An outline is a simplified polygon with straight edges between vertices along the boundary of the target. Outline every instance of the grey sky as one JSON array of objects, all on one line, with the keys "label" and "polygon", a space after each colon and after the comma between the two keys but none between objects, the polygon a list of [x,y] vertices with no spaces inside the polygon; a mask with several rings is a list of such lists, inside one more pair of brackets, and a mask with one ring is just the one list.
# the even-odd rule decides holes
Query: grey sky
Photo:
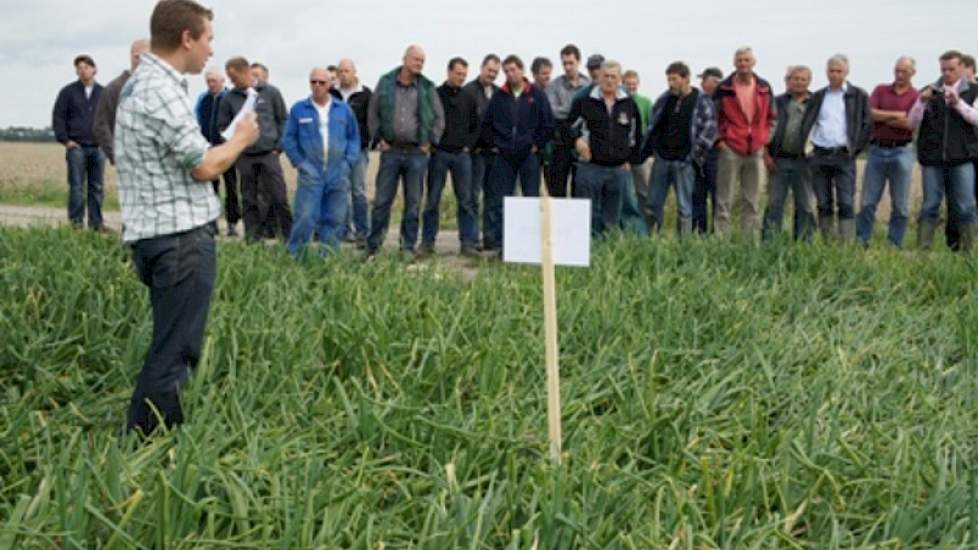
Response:
[{"label": "grey sky", "polygon": [[[782,91],[784,69],[788,64],[807,63],[815,70],[814,88],[825,85],[824,61],[835,52],[847,53],[852,63],[850,81],[865,88],[890,80],[893,62],[904,53],[918,59],[918,85],[938,77],[936,57],[950,47],[978,53],[973,24],[966,17],[975,5],[966,0],[943,0],[933,3],[905,0],[823,0],[811,2],[705,0],[681,2],[570,0],[561,1],[495,0],[487,2],[344,0],[305,2],[294,0],[214,0],[216,40],[213,64],[221,66],[229,56],[242,55],[270,66],[272,83],[280,87],[288,104],[308,94],[307,74],[310,67],[332,63],[347,55],[356,61],[362,81],[372,87],[382,72],[397,66],[406,44],[417,42],[427,49],[426,75],[441,83],[448,58],[459,54],[469,60],[471,78],[484,53],[519,54],[527,64],[535,55],[546,55],[559,66],[558,50],[568,42],[577,43],[585,55],[599,52],[641,72],[643,94],[655,96],[665,88],[663,70],[670,61],[684,60],[697,72],[710,64],[730,72],[734,50],[741,45],[752,45],[758,57],[758,73]],[[13,5],[13,0],[2,0],[9,5],[0,26],[0,69],[7,82],[0,90],[0,125],[49,126],[51,106],[60,87],[75,79],[71,62],[78,53],[90,53],[99,65],[98,81],[106,83],[126,68],[130,40],[147,34],[153,0],[34,0]],[[193,95],[203,89],[203,77],[190,77]]]}]

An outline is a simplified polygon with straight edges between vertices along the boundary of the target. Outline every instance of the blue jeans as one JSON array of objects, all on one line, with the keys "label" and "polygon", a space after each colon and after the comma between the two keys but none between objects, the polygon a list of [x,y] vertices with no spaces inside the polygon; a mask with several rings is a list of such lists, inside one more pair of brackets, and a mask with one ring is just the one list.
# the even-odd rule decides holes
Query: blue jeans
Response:
[{"label": "blue jeans", "polygon": [[404,196],[404,209],[400,229],[400,246],[402,250],[413,252],[417,242],[419,226],[419,212],[423,181],[428,161],[427,155],[419,149],[392,149],[381,153],[379,170],[376,179],[374,204],[371,216],[371,227],[367,242],[367,252],[374,252],[382,246],[386,236],[389,223],[391,207],[397,194],[398,183],[399,179],[403,180]]},{"label": "blue jeans", "polygon": [[837,211],[839,221],[854,219],[855,165],[855,160],[844,153],[838,154],[816,154],[810,158],[813,185],[818,205],[818,213],[820,218],[833,219]]},{"label": "blue jeans", "polygon": [[596,165],[589,162],[580,162],[577,166],[577,184],[573,187],[574,197],[590,199],[591,203],[591,237],[599,237],[606,231],[619,229],[624,195],[626,185],[631,185],[631,172],[621,167],[612,167]]},{"label": "blue jeans", "polygon": [[345,223],[344,237],[351,235],[358,239],[364,239],[369,231],[368,214],[368,202],[366,192],[366,173],[369,160],[369,150],[365,148],[361,152],[360,160],[352,166],[350,177],[350,194]]},{"label": "blue jeans", "polygon": [[288,242],[288,251],[296,258],[310,242],[313,232],[317,230],[322,247],[320,251],[324,254],[338,251],[346,229],[345,222],[348,212],[348,181],[344,180],[340,186],[328,187],[322,183],[314,183],[302,182],[302,175],[297,186],[294,201],[294,220]]},{"label": "blue jeans", "polygon": [[134,265],[141,281],[149,290],[153,324],[152,340],[130,401],[128,428],[148,435],[158,427],[157,417],[149,403],[158,410],[166,427],[171,428],[183,422],[184,418],[179,398],[180,388],[187,380],[201,357],[210,301],[216,278],[216,247],[211,223],[186,232],[136,241],[132,246]]},{"label": "blue jeans", "polygon": [[861,206],[857,221],[857,234],[861,241],[868,243],[872,235],[876,217],[876,210],[881,199],[887,180],[889,180],[892,209],[889,222],[888,239],[894,246],[900,247],[907,227],[909,215],[909,195],[914,161],[913,148],[909,145],[887,148],[876,146],[870,148],[864,175],[861,197]]},{"label": "blue jeans", "polygon": [[776,170],[769,180],[768,203],[764,216],[762,234],[763,239],[770,239],[782,230],[785,203],[790,190],[794,198],[795,216],[794,239],[811,240],[814,234],[815,222],[811,199],[811,174],[809,162],[805,157],[800,159],[788,158],[775,158]]},{"label": "blue jeans", "polygon": [[933,166],[923,166],[923,204],[920,214],[920,223],[938,224],[940,214],[940,209],[945,193],[945,178],[947,178],[948,200],[948,209],[956,214],[961,226],[972,224],[976,223],[978,216],[976,209],[975,186],[975,167],[970,161],[959,165],[951,167]]},{"label": "blue jeans", "polygon": [[694,230],[700,233],[705,233],[709,230],[708,201],[715,206],[716,199],[716,188],[718,157],[717,150],[713,147],[708,153],[701,170],[697,172],[692,197],[692,223]]},{"label": "blue jeans", "polygon": [[491,184],[491,170],[495,157],[495,153],[489,153],[481,152],[471,155],[472,168],[473,194],[473,203],[478,217],[481,202],[481,222],[483,243],[485,247],[490,248],[490,238],[488,234],[489,222],[489,213],[484,197],[488,197]]},{"label": "blue jeans", "polygon": [[644,212],[639,202],[636,185],[636,175],[634,169],[630,169],[623,189],[620,225],[623,230],[639,236],[648,236],[649,229]]},{"label": "blue jeans", "polygon": [[689,233],[692,229],[692,198],[696,175],[692,161],[686,160],[667,160],[657,157],[654,162],[650,181],[649,202],[653,220],[653,230],[659,232],[664,223],[664,206],[670,188],[675,184],[676,191],[678,216],[677,231],[679,235]]},{"label": "blue jeans", "polygon": [[517,175],[519,177],[522,195],[532,197],[539,196],[540,174],[539,158],[528,151],[524,153],[501,153],[497,154],[491,170],[490,186],[485,199],[488,216],[487,222],[488,230],[484,230],[489,236],[486,248],[501,248],[503,243],[503,197],[515,195]]},{"label": "blue jeans", "polygon": [[105,157],[97,146],[80,146],[66,151],[67,175],[69,190],[69,195],[67,208],[69,221],[75,225],[82,225],[85,212],[85,181],[87,177],[87,192],[88,224],[89,228],[98,229],[102,227],[103,178]]},{"label": "blue jeans", "polygon": [[476,247],[479,238],[477,194],[474,189],[472,174],[472,161],[470,155],[464,152],[451,153],[437,149],[430,158],[428,168],[428,185],[423,215],[422,244],[434,245],[439,228],[439,214],[441,198],[448,172],[451,171],[454,192],[457,200],[457,215],[460,243],[466,247]]}]

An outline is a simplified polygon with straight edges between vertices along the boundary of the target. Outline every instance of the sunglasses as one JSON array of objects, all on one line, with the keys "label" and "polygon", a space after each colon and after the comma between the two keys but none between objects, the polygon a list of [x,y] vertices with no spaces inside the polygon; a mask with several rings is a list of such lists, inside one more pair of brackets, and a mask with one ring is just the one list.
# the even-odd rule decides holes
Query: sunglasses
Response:
[{"label": "sunglasses", "polygon": [[323,80],[310,80],[310,84],[313,85],[318,85],[323,86],[328,85],[328,82]]}]

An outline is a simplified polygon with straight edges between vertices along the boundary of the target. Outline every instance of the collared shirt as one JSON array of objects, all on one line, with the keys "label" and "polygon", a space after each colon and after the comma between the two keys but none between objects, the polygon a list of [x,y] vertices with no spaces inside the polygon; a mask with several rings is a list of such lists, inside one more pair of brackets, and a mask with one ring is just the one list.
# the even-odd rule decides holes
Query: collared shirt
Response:
[{"label": "collared shirt", "polygon": [[786,123],[784,137],[782,144],[781,151],[791,155],[799,155],[804,153],[805,144],[802,138],[802,128],[804,116],[810,96],[806,96],[803,101],[797,101],[793,98],[788,102]]},{"label": "collared shirt", "polygon": [[190,101],[186,79],[166,62],[150,53],[144,53],[137,69],[123,89],[117,115],[115,142],[118,184],[124,229],[123,240],[129,242],[188,231],[213,221],[220,215],[220,205],[210,184],[195,181],[190,173],[202,163],[209,146],[201,133]]},{"label": "collared shirt", "polygon": [[552,80],[545,91],[553,113],[555,121],[565,121],[569,114],[574,97],[580,90],[586,87],[590,84],[590,79],[583,74],[579,74],[577,86],[573,85],[571,81],[566,75],[562,75]]},{"label": "collared shirt", "polygon": [[848,143],[845,104],[844,98],[848,86],[845,82],[839,89],[828,88],[825,93],[812,136],[812,141],[815,146],[823,148],[831,148],[846,147]]},{"label": "collared shirt", "polygon": [[[887,111],[897,111],[908,115],[920,93],[911,86],[902,93],[897,93],[894,84],[881,84],[875,88],[870,98],[870,105],[872,109]],[[876,140],[905,141],[910,142],[913,138],[913,131],[895,128],[884,123],[875,122],[872,137]]]},{"label": "collared shirt", "polygon": [[338,89],[342,97],[343,101],[349,102],[349,99],[352,95],[361,91],[364,89],[362,84],[358,83],[357,85],[351,88],[344,88],[340,87],[336,89]]},{"label": "collared shirt", "polygon": [[[420,93],[420,87],[417,78],[407,85],[401,82],[400,78],[395,78],[394,95],[393,131],[395,143],[424,145],[428,143],[438,144],[444,131],[445,121],[444,110],[436,90],[432,88],[432,99],[433,117],[430,138],[419,143],[418,93]],[[379,112],[379,94],[373,94],[368,110],[368,124],[371,135],[379,135],[381,124]]]},{"label": "collared shirt", "polygon": [[314,100],[312,100],[312,104],[317,110],[319,118],[319,127],[323,143],[324,157],[328,163],[329,139],[329,115],[332,104],[332,100],[331,96],[327,96],[327,102],[324,107],[320,105]]}]

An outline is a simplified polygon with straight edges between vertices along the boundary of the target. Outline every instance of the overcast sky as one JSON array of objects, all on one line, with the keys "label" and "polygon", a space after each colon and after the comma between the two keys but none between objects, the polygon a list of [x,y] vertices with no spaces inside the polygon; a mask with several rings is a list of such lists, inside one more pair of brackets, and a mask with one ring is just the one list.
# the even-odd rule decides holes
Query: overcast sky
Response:
[{"label": "overcast sky", "polygon": [[[729,72],[735,48],[751,44],[758,58],[757,72],[782,91],[785,66],[805,63],[815,68],[815,87],[824,86],[824,61],[835,52],[846,53],[851,59],[851,82],[867,88],[891,79],[892,64],[899,55],[911,55],[918,59],[917,85],[937,78],[937,56],[949,47],[978,52],[973,0],[939,0],[935,2],[900,0],[821,0],[810,2],[705,0],[676,2],[590,0],[586,1],[496,0],[469,2],[430,0],[407,2],[371,0],[325,0],[311,3],[294,0],[214,0],[210,5],[216,12],[213,64],[221,66],[228,57],[239,54],[269,65],[272,83],[280,87],[288,104],[308,95],[307,77],[310,66],[330,64],[347,55],[356,61],[362,81],[372,87],[381,73],[398,65],[406,45],[419,42],[428,52],[425,74],[440,84],[448,58],[459,55],[471,61],[470,78],[485,53],[519,54],[528,65],[533,56],[544,55],[559,65],[559,49],[569,41],[578,44],[585,56],[598,52],[642,73],[642,92],[653,96],[664,90],[664,68],[673,60],[684,60],[697,72],[711,64]],[[60,87],[75,79],[71,62],[75,55],[86,52],[95,58],[103,85],[119,74],[128,65],[128,46],[133,38],[146,35],[154,0],[30,0],[5,11],[0,27],[0,70],[7,82],[0,89],[0,126],[49,126],[52,105]],[[203,90],[203,77],[190,77],[192,94]]]}]

